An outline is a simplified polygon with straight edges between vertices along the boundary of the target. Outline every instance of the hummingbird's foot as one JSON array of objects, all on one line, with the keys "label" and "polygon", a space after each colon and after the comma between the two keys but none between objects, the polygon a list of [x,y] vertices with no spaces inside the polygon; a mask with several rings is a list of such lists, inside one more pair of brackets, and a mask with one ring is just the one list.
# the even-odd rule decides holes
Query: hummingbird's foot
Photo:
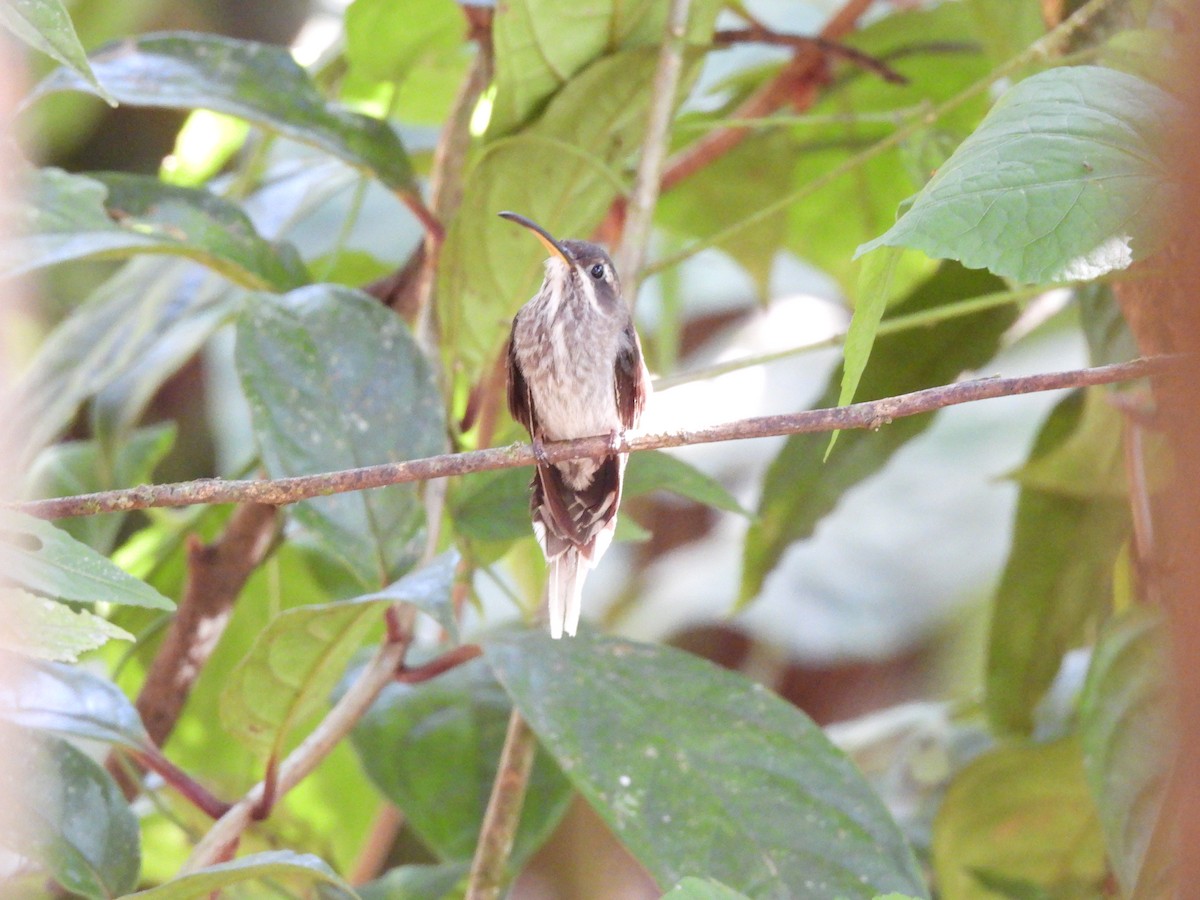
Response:
[{"label": "hummingbird's foot", "polygon": [[544,444],[540,437],[532,437],[532,448],[535,459],[539,465],[544,466],[551,465],[546,452]]},{"label": "hummingbird's foot", "polygon": [[619,452],[624,436],[624,432],[616,430],[610,432],[608,439],[608,445],[611,452],[615,454]]}]

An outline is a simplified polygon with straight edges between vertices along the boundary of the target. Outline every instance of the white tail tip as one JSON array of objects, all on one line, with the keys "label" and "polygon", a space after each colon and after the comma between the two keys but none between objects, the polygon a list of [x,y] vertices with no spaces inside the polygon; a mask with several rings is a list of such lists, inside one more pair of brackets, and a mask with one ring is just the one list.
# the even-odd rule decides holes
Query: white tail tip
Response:
[{"label": "white tail tip", "polygon": [[576,635],[581,614],[582,588],[587,569],[576,550],[572,547],[551,561],[548,588],[548,615],[552,639],[559,639],[565,634],[572,637]]}]

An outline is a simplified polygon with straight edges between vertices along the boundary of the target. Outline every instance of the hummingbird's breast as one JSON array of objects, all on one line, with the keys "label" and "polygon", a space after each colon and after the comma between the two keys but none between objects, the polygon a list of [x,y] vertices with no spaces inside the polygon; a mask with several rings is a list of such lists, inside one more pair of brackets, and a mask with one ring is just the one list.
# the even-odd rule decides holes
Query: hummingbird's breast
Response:
[{"label": "hummingbird's breast", "polygon": [[552,283],[549,278],[544,289],[520,311],[513,334],[514,352],[533,399],[533,405],[546,440],[563,440],[611,433],[622,429],[615,394],[614,377],[619,335],[617,324],[582,293],[564,282]]}]

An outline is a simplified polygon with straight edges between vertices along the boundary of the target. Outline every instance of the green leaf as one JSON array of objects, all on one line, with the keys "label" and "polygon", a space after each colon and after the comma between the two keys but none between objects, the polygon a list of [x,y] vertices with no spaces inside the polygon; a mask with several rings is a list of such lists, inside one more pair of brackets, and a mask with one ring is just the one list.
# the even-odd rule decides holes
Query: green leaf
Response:
[{"label": "green leaf", "polygon": [[379,626],[385,609],[396,602],[410,602],[424,610],[447,611],[457,558],[447,553],[429,565],[411,573],[379,593],[341,601],[303,606],[283,611],[257,637],[250,651],[232,671],[222,694],[220,711],[223,727],[258,754],[273,759],[280,758],[286,739],[294,728],[327,702],[331,692],[370,630]]},{"label": "green leaf", "polygon": [[[721,155],[661,197],[655,211],[655,222],[676,234],[699,239],[707,238],[733,222],[755,213],[794,188],[794,174],[800,150],[797,140],[783,129],[773,129],[749,137],[729,152]],[[784,246],[789,214],[781,212],[716,245],[741,265],[753,279],[764,302],[769,298],[769,280],[776,254]]]},{"label": "green leaf", "polygon": [[129,895],[146,900],[188,900],[192,898],[209,896],[231,885],[254,880],[285,880],[292,883],[312,884],[320,887],[322,897],[331,900],[355,900],[359,896],[325,861],[314,855],[297,853],[290,850],[278,850],[251,854],[229,862],[221,863],[188,873],[158,886]]},{"label": "green leaf", "polygon": [[997,896],[979,879],[1031,883],[1056,896],[1101,897],[1106,874],[1103,840],[1083,774],[1078,740],[1069,739],[1049,744],[1006,747],[981,756],[955,776],[933,826],[933,866],[941,895],[958,900],[984,900]]},{"label": "green leaf", "polygon": [[451,498],[450,507],[457,535],[476,541],[508,543],[532,535],[530,504],[530,474],[526,468],[514,468],[472,474],[463,477]]},{"label": "green leaf", "polygon": [[[61,497],[149,483],[154,469],[175,443],[176,427],[171,422],[136,430],[115,448],[116,456],[112,460],[96,440],[64,442],[50,446],[35,460],[28,477],[33,497]],[[106,554],[111,551],[125,517],[124,513],[110,513],[62,520],[58,527],[98,552]]]},{"label": "green leaf", "polygon": [[[963,39],[973,31],[973,18],[967,4],[956,2],[901,9],[879,17],[845,38],[853,47],[887,63],[910,80],[904,85],[889,83],[857,67],[842,72],[829,90],[823,90],[807,118],[791,128],[798,145],[794,183],[801,186],[820,178],[924,111],[957,95],[990,72],[993,65],[977,45]],[[851,261],[856,245],[888,228],[895,221],[898,204],[920,188],[978,123],[989,103],[982,95],[967,102],[890,150],[859,166],[789,209],[789,246],[802,258],[836,278],[846,293],[856,299],[860,267]],[[916,276],[904,271],[898,273],[896,294]]]},{"label": "green leaf", "polygon": [[[902,418],[877,431],[857,430],[841,434],[838,452],[826,463],[822,462],[829,439],[819,434],[790,436],[766,473],[757,519],[751,525],[745,544],[739,606],[756,597],[764,581],[793,542],[810,537],[821,518],[834,508],[846,490],[875,473],[903,446],[932,423],[932,416]],[[921,330],[907,330],[878,339],[872,351],[872,364],[864,373],[856,395],[861,400],[872,400],[947,383],[966,370],[985,364],[998,349],[1000,338],[1017,314],[1010,308],[1000,308],[947,320]],[[917,286],[906,298],[888,310],[896,316],[937,308],[967,298],[1003,290],[1003,283],[987,273],[969,271],[953,263],[944,263],[934,275]],[[834,406],[840,391],[840,373],[834,373],[816,407]]]},{"label": "green leaf", "polygon": [[[1111,602],[1113,564],[1129,529],[1127,502],[1109,492],[1082,496],[1025,485],[1019,495],[1011,550],[993,602],[986,675],[986,707],[993,727],[1002,732],[1028,733],[1032,730],[1034,709],[1052,682],[1066,652],[1084,641],[1086,625],[1109,607]],[[1080,422],[1084,404],[1082,394],[1074,394],[1059,403],[1045,423],[1030,455],[1035,462],[1048,457],[1071,440]]]},{"label": "green leaf", "polygon": [[932,256],[959,260],[968,267],[985,267],[999,275],[1030,283],[1092,278],[1125,267],[1156,249],[1158,224],[1178,194],[1167,178],[1168,165],[1161,154],[1161,124],[1177,116],[1175,102],[1161,89],[1134,76],[1094,66],[1058,67],[1025,79],[1005,94],[975,131],[938,170],[907,211],[884,235],[859,247],[858,255],[883,245],[914,247]]},{"label": "green leaf", "polygon": [[79,667],[50,662],[22,661],[20,665],[6,667],[6,677],[0,692],[0,719],[13,725],[41,731],[53,732],[63,736],[97,741],[134,748],[144,746],[149,740],[139,715],[130,700],[110,681]]},{"label": "green leaf", "polygon": [[170,610],[175,606],[146,583],[126,573],[103,556],[47,522],[10,510],[0,512],[0,569],[11,580],[31,591],[66,601],[82,603],[104,602]]},{"label": "green leaf", "polygon": [[623,497],[635,497],[657,490],[665,490],[713,508],[748,516],[750,515],[719,482],[678,457],[659,451],[649,451],[631,454],[625,476]]},{"label": "green leaf", "polygon": [[661,887],[674,884],[691,872],[704,872],[755,897],[869,898],[889,889],[924,895],[922,877],[899,829],[853,765],[804,714],[750,680],[675,649],[583,634],[571,641],[552,641],[541,631],[497,636],[485,642],[485,655],[522,715],[574,784]]},{"label": "green leaf", "polygon": [[115,173],[74,175],[52,168],[37,170],[27,190],[34,200],[20,217],[22,237],[6,243],[0,262],[0,277],[14,277],[66,261],[121,258],[140,253],[172,254],[194,259],[248,288],[286,290],[308,281],[303,264],[290,245],[273,246],[260,237],[241,208],[207,191],[164,184],[151,176]]},{"label": "green leaf", "polygon": [[[897,247],[882,252],[868,255],[861,266],[858,298],[843,346],[843,370],[837,403],[838,407],[851,404],[868,362],[878,328],[888,304],[897,267],[904,252]],[[835,430],[831,435],[824,459],[826,463],[840,432]]]},{"label": "green leaf", "polygon": [[7,755],[0,774],[0,791],[7,800],[0,814],[0,844],[41,863],[55,880],[73,893],[104,900],[124,894],[136,886],[140,867],[139,829],[137,820],[119,789],[102,767],[65,741],[4,726],[0,734]]},{"label": "green leaf", "polygon": [[657,54],[646,49],[619,53],[596,62],[564,88],[535,125],[518,136],[489,144],[467,176],[461,208],[449,227],[439,269],[439,296],[443,311],[444,343],[454,354],[455,367],[462,366],[467,377],[473,379],[498,350],[514,312],[536,291],[545,257],[543,247],[524,230],[497,217],[498,211],[513,210],[529,216],[559,238],[586,237],[599,223],[614,197],[626,190],[621,168],[641,141],[645,126],[648,95],[645,89],[657,66]]},{"label": "green leaf", "polygon": [[452,893],[469,871],[469,865],[464,862],[438,865],[405,865],[390,870],[385,875],[358,888],[358,892],[362,900],[442,900],[448,896],[460,896]]},{"label": "green leaf", "polygon": [[75,662],[80,654],[98,648],[112,639],[134,641],[134,636],[105,619],[86,610],[74,610],[67,605],[14,588],[0,587],[0,605],[9,623],[9,629],[0,632],[0,649],[40,659]]},{"label": "green leaf", "polygon": [[244,146],[251,130],[250,125],[243,119],[206,110],[192,110],[177,133],[172,151],[162,159],[159,169],[159,178],[166,183],[186,187],[201,187],[207,182],[217,176],[234,155]]},{"label": "green leaf", "polygon": [[0,6],[0,24],[28,45],[50,56],[63,65],[71,68],[90,85],[99,96],[111,105],[116,106],[116,100],[102,88],[95,76],[68,13],[60,0],[8,0]]},{"label": "green leaf", "polygon": [[[489,137],[507,134],[533,117],[555,93],[600,56],[614,51],[657,46],[662,41],[668,6],[649,0],[603,0],[585,5],[565,6],[550,0],[514,0],[498,7],[492,32],[495,53],[495,94],[488,130]],[[692,4],[686,40],[695,45],[708,44],[720,4],[709,0]]]},{"label": "green leaf", "polygon": [[1156,612],[1136,607],[1107,625],[1094,651],[1080,707],[1084,768],[1099,814],[1111,865],[1120,885],[1130,895],[1139,881],[1168,880],[1167,872],[1147,873],[1144,869],[1156,824],[1163,810],[1175,736],[1171,723],[1173,705],[1165,678],[1166,650],[1161,616]]},{"label": "green leaf", "polygon": [[1036,454],[1011,476],[1023,487],[1085,499],[1100,496],[1127,497],[1125,458],[1123,439],[1123,416],[1112,403],[1108,392],[1101,387],[1082,391],[1082,410],[1078,410],[1079,398],[1070,402],[1070,417],[1078,420],[1070,434],[1054,446]]},{"label": "green leaf", "polygon": [[[398,315],[361,292],[335,285],[316,285],[279,297],[260,294],[247,308],[238,325],[236,363],[264,464],[272,477],[318,473],[436,455],[446,450],[444,414],[434,372]],[[366,589],[384,586],[413,565],[424,546],[424,513],[416,485],[397,485],[377,490],[347,493],[306,501],[295,508],[295,518],[320,538],[323,550],[340,559]]]},{"label": "green leaf", "polygon": [[712,879],[704,879],[693,877],[688,877],[683,879],[663,896],[672,900],[748,900],[747,896],[724,885]]},{"label": "green leaf", "polygon": [[[149,359],[157,360],[156,378],[140,381],[137,392],[146,399],[164,378],[191,355],[191,351],[224,321],[232,307],[237,290],[203,277],[203,270],[174,259],[141,259],[132,261],[92,293],[86,302],[60,323],[41,347],[17,386],[17,414],[5,423],[6,444],[20,449],[23,457],[30,458],[71,423],[82,403]],[[188,341],[179,341],[180,334],[187,334]]]},{"label": "green leaf", "polygon": [[[475,541],[506,544],[532,535],[529,485],[531,476],[527,467],[477,473],[464,476],[450,503],[457,534]],[[719,482],[679,458],[660,451],[646,451],[631,455],[625,476],[623,498],[628,499],[658,490],[664,490],[715,508],[750,516]],[[631,520],[624,516],[618,523],[619,530]]]},{"label": "green leaf", "polygon": [[[385,122],[328,105],[286,47],[193,32],[144,34],[104,46],[91,55],[92,68],[104,89],[126,106],[183,109],[206,109],[243,118],[295,140],[330,153],[400,193],[408,195],[417,191],[410,161],[398,137]],[[84,79],[68,69],[58,69],[35,87],[26,103],[60,91],[97,92]]]},{"label": "green leaf", "polygon": [[[406,822],[439,858],[445,861],[469,861],[473,856],[512,707],[485,664],[478,660],[453,669],[431,681],[416,686],[393,684],[384,689],[350,736],[366,772],[381,792],[404,812]],[[510,863],[514,871],[542,845],[565,811],[570,795],[570,785],[543,750],[537,753]]]},{"label": "green leaf", "polygon": [[430,58],[460,47],[465,29],[462,11],[454,0],[410,0],[401,6],[387,0],[355,0],[345,12],[346,57],[351,67],[373,81],[401,82],[413,68]]}]

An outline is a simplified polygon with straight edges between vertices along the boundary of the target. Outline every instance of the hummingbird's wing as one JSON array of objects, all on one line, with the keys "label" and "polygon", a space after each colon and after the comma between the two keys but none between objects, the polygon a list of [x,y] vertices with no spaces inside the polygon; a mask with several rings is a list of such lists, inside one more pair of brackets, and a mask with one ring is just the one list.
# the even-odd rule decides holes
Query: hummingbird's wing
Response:
[{"label": "hummingbird's wing", "polygon": [[622,332],[614,367],[614,387],[618,415],[624,428],[636,428],[651,390],[649,374],[644,363],[638,336],[631,320]]},{"label": "hummingbird's wing", "polygon": [[[507,349],[507,401],[509,410],[514,420],[524,427],[532,437],[540,436],[540,427],[537,421],[533,399],[515,352],[513,337],[511,331]],[[515,332],[517,317],[514,316],[513,328]]]}]

